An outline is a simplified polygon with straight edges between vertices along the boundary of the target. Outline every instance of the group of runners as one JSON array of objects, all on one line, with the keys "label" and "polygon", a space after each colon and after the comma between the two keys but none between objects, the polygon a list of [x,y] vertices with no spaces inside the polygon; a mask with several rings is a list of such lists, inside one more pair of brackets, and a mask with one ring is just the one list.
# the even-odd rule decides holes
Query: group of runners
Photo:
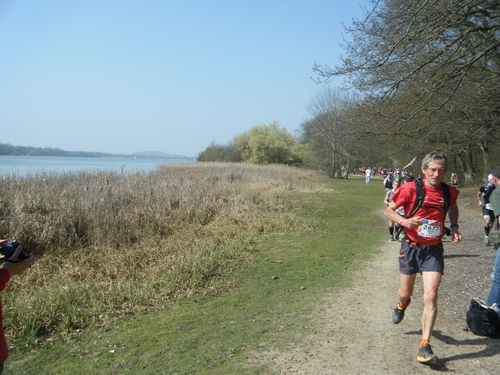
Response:
[{"label": "group of runners", "polygon": [[[354,168],[353,172],[356,174],[357,173],[360,175],[364,175],[368,169],[370,172],[372,176],[376,176],[377,174],[383,177],[385,177],[390,174],[403,173],[399,168],[394,168],[394,169],[390,167],[389,168],[385,167],[363,167],[365,166],[358,168]],[[346,170],[345,166],[342,170]]]}]

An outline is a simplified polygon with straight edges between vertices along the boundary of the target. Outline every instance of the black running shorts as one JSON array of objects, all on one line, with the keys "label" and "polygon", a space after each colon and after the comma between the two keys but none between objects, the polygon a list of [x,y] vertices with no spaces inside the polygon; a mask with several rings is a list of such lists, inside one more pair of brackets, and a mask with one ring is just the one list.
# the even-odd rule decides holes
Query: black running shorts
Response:
[{"label": "black running shorts", "polygon": [[483,216],[485,219],[485,221],[488,216],[491,224],[495,222],[495,217],[494,212],[493,210],[489,210],[485,208],[482,209],[483,215]]},{"label": "black running shorts", "polygon": [[425,272],[439,272],[443,275],[444,267],[444,260],[443,256],[444,252],[442,242],[432,246],[424,245],[417,245],[402,241],[399,257],[399,269],[402,274],[409,275]]}]

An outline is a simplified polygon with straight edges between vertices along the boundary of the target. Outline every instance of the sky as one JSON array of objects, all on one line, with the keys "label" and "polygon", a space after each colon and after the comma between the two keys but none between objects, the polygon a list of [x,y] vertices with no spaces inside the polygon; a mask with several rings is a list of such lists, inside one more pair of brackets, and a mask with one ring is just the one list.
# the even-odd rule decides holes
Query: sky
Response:
[{"label": "sky", "polygon": [[[343,54],[344,25],[350,25],[353,18],[362,19],[365,0],[82,0],[0,0],[0,143],[24,146],[60,148],[69,151],[85,151],[127,154],[144,151],[160,151],[171,154],[195,157],[212,143],[227,144],[256,125],[267,125],[275,121],[295,136],[301,123],[310,118],[306,107],[325,85],[315,83],[312,68],[315,63],[333,67]],[[329,85],[340,86],[342,81],[335,80]]]}]

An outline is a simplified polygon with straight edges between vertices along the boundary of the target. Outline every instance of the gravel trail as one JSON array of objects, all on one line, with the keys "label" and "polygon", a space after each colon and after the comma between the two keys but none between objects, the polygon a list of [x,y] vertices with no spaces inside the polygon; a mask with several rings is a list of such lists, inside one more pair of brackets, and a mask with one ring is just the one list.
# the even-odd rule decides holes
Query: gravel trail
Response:
[{"label": "gravel trail", "polygon": [[[421,277],[418,276],[412,303],[406,312],[405,319],[398,325],[392,324],[391,315],[397,299],[397,291],[399,284],[399,275],[397,261],[399,242],[387,242],[377,260],[366,265],[360,275],[359,279],[353,287],[340,290],[318,304],[311,317],[312,324],[315,328],[315,334],[298,336],[293,348],[285,352],[252,353],[249,359],[250,364],[270,363],[276,374],[410,374],[414,373],[429,374],[439,371],[460,374],[494,374],[499,372],[500,358],[500,341],[476,336],[466,330],[465,316],[471,298],[476,297],[486,300],[491,284],[490,276],[496,253],[493,247],[483,244],[483,222],[481,210],[476,201],[476,189],[461,189],[459,199],[460,219],[460,231],[465,239],[459,244],[453,244],[445,237],[445,268],[438,301],[438,316],[431,342],[434,352],[441,360],[441,365],[431,367],[417,363],[416,358],[421,326],[420,321],[423,306]],[[496,238],[498,232],[494,231],[491,238]]]}]

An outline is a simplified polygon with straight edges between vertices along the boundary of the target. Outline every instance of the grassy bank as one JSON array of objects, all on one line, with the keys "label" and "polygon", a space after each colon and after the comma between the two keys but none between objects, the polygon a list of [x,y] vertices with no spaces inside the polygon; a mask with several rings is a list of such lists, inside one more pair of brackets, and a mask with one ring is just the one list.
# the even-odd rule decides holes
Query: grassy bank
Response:
[{"label": "grassy bank", "polygon": [[[12,335],[8,341],[16,343],[6,367],[13,373],[90,373],[101,374],[152,373],[268,373],[266,368],[251,368],[246,362],[250,352],[290,344],[295,334],[314,329],[310,324],[309,315],[313,306],[336,287],[348,284],[361,261],[374,255],[376,245],[385,235],[385,222],[374,212],[381,208],[382,188],[377,182],[367,185],[361,180],[338,181],[316,180],[314,175],[288,168],[280,172],[272,167],[249,169],[245,166],[213,166],[215,173],[209,175],[208,170],[181,172],[183,184],[191,185],[193,178],[199,178],[205,195],[212,195],[207,187],[219,183],[239,184],[219,195],[209,220],[192,219],[206,216],[194,215],[182,221],[167,233],[143,232],[136,242],[126,246],[108,245],[104,254],[98,245],[78,249],[57,247],[53,254],[50,249],[44,249],[35,269],[15,282],[4,297],[7,320],[13,334],[18,320],[17,341]],[[40,321],[39,313],[48,320],[23,329],[27,324]],[[168,169],[166,180],[173,180],[174,171]],[[39,327],[47,327],[48,337]]]}]

